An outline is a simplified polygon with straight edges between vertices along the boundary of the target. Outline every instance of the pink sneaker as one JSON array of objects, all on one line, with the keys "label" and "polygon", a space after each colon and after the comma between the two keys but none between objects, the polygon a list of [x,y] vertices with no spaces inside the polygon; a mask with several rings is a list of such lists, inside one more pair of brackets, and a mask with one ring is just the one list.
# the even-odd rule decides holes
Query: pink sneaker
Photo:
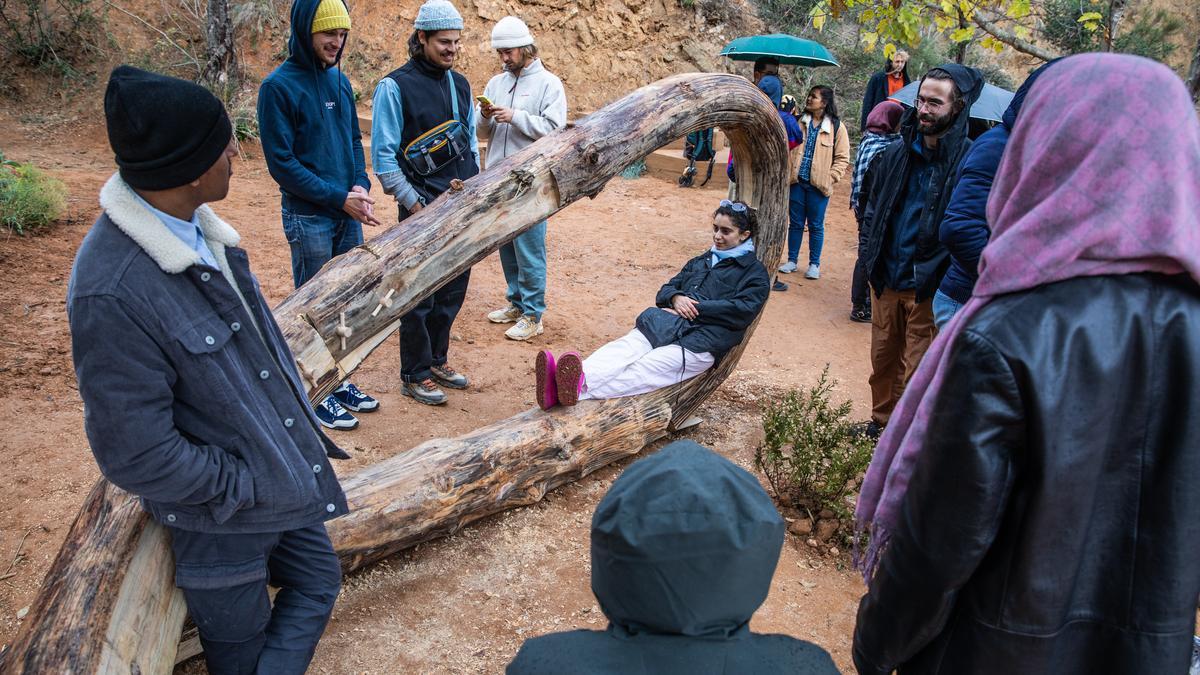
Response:
[{"label": "pink sneaker", "polygon": [[537,353],[535,364],[537,401],[540,409],[547,410],[559,404],[557,395],[556,380],[556,365],[554,357],[549,350],[541,350]]},{"label": "pink sneaker", "polygon": [[558,401],[562,406],[574,406],[578,401],[584,385],[584,375],[581,358],[578,352],[573,351],[562,355],[558,360],[555,377],[558,395]]}]

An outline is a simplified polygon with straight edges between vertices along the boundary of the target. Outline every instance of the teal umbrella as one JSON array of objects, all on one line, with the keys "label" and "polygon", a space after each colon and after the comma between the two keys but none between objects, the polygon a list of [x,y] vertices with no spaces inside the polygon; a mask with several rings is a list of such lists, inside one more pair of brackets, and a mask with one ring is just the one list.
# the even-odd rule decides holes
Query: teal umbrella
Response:
[{"label": "teal umbrella", "polygon": [[831,53],[822,45],[814,41],[783,34],[773,34],[739,38],[731,42],[722,50],[721,55],[740,61],[754,61],[763,57],[777,58],[782,65],[796,65],[808,67],[836,66],[840,65]]}]

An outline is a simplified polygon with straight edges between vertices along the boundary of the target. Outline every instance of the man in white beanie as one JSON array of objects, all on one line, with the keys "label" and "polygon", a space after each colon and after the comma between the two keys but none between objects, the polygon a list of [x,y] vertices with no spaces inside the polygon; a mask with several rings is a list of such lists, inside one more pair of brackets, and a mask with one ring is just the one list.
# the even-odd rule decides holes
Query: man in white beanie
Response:
[{"label": "man in white beanie", "polygon": [[[376,87],[373,100],[372,145],[372,166],[385,193],[396,198],[400,221],[417,212],[445,192],[453,180],[467,180],[479,173],[475,117],[470,85],[465,76],[452,69],[461,48],[462,16],[448,0],[427,0],[419,10],[408,44],[409,61],[383,78]],[[434,292],[400,319],[400,349],[402,394],[427,405],[444,405],[448,396],[439,388],[466,389],[470,380],[447,363],[451,328],[465,298],[470,274],[469,269]],[[446,143],[424,134],[445,125],[454,130]],[[415,146],[429,151],[413,155],[408,151]]]},{"label": "man in white beanie", "polygon": [[[480,103],[480,114],[489,138],[487,153],[488,166],[492,166],[564,125],[566,121],[567,107],[564,89],[560,79],[545,69],[527,25],[517,17],[507,16],[496,23],[490,39],[503,67],[503,72],[493,77],[486,86],[484,95],[489,103]],[[542,220],[500,249],[501,264],[507,284],[508,306],[488,313],[488,319],[495,323],[516,323],[504,333],[511,340],[527,340],[543,333],[542,317],[545,307],[546,267],[546,221]]]}]

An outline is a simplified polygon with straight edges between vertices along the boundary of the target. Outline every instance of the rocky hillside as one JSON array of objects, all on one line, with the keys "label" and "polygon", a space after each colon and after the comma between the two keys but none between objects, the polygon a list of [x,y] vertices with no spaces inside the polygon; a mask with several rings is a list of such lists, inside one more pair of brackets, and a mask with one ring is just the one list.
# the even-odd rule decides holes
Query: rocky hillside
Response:
[{"label": "rocky hillside", "polygon": [[[564,81],[572,114],[592,110],[640,86],[674,73],[725,69],[718,52],[730,39],[759,30],[760,24],[743,0],[731,0],[717,17],[707,16],[697,8],[714,3],[700,3],[685,9],[678,0],[584,0],[560,3],[540,0],[467,0],[457,3],[465,19],[464,52],[458,67],[479,91],[500,66],[490,43],[490,31],[495,22],[507,15],[519,16],[529,24],[547,67]],[[376,81],[406,60],[405,44],[422,0],[358,0],[350,4],[354,28],[343,67],[367,106]],[[244,58],[255,79],[265,76],[283,55],[282,45],[286,43],[286,22],[260,37],[256,48],[247,48]]]}]

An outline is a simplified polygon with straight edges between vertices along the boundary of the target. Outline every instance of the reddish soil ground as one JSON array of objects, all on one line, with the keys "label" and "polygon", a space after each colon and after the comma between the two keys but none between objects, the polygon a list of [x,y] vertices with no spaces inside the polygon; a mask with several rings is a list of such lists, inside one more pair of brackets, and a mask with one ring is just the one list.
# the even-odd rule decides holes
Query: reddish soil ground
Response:
[{"label": "reddish soil ground", "polygon": [[[362,417],[361,428],[335,436],[355,457],[337,468],[344,473],[378,461],[431,438],[457,435],[533,406],[532,363],[537,348],[590,351],[627,331],[660,284],[688,258],[710,246],[710,214],[724,190],[681,189],[663,179],[614,179],[597,199],[573,205],[550,220],[547,334],[528,344],[509,341],[483,314],[503,304],[503,281],[495,254],[475,267],[466,304],[455,327],[451,363],[471,376],[475,385],[438,409],[417,405],[399,394],[397,342],[392,338],[353,377],[357,385],[381,399],[381,410]],[[500,672],[525,638],[552,631],[605,626],[589,588],[588,526],[593,509],[627,461],[549,494],[541,503],[484,520],[451,537],[417,547],[349,578],[311,670],[320,673]],[[74,381],[64,300],[74,253],[98,212],[96,194],[114,166],[102,130],[57,129],[52,143],[42,130],[8,119],[0,127],[0,144],[9,159],[34,162],[65,182],[70,192],[69,220],[40,236],[0,236],[0,434],[0,459],[5,467],[0,503],[0,644],[11,641],[85,494],[99,475],[83,433],[81,404]],[[774,294],[738,369],[700,411],[705,423],[679,434],[711,447],[749,470],[760,437],[760,405],[787,390],[811,386],[827,363],[838,384],[836,398],[853,400],[856,418],[867,418],[869,327],[847,321],[855,228],[844,187],[836,193],[829,211],[821,281],[811,282],[790,274],[791,291]],[[817,551],[789,533],[770,595],[751,625],[755,631],[787,633],[822,645],[847,671],[855,608],[863,589],[844,552]],[[232,193],[214,208],[239,230],[268,300],[277,303],[291,291],[290,259],[279,221],[277,192],[255,147],[236,165]],[[181,670],[203,672],[194,662]]]}]

